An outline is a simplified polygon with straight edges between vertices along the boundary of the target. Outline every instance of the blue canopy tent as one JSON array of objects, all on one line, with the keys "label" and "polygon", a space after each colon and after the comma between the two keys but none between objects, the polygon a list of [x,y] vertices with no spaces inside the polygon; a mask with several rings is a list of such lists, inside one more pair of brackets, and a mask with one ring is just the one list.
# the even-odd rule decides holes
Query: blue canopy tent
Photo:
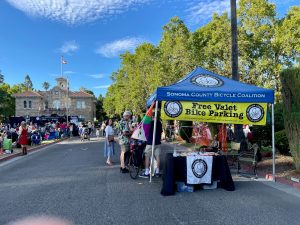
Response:
[{"label": "blue canopy tent", "polygon": [[[158,87],[154,93],[147,99],[147,108],[154,102],[156,103],[155,112],[154,134],[156,131],[156,123],[158,104],[159,101],[186,101],[209,102],[216,102],[261,103],[268,103],[272,104],[272,137],[273,159],[273,181],[275,177],[275,153],[274,130],[274,90],[262,88],[256,86],[247,84],[219,75],[200,67],[199,66],[183,78],[175,83],[168,86]],[[153,148],[155,141],[155,135],[153,135]],[[151,162],[152,166],[153,155],[152,153]]]},{"label": "blue canopy tent", "polygon": [[151,95],[147,101],[147,106],[150,106],[153,101],[195,101],[210,102],[214,101],[221,102],[247,102],[274,103],[274,91],[270,89],[261,88],[256,86],[247,84],[237,81],[230,79],[199,67],[198,67],[183,78],[177,82],[168,86],[158,87],[156,91]]}]

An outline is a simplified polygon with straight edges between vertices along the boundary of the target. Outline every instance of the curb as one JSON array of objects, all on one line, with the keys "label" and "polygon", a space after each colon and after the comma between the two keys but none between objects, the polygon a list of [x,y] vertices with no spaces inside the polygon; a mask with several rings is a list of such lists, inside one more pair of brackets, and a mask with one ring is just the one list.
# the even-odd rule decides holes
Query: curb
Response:
[{"label": "curb", "polygon": [[[44,145],[40,145],[27,150],[28,153],[36,151],[45,147],[47,147],[63,141],[69,139],[67,138],[63,138],[65,139],[61,139],[52,143],[49,143]],[[16,153],[0,159],[0,163],[23,155],[21,152],[20,153]]]}]

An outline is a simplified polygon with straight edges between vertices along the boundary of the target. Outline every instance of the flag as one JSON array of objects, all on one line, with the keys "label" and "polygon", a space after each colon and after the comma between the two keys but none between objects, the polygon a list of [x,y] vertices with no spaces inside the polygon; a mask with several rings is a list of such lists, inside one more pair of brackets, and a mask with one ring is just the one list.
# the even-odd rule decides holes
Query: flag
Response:
[{"label": "flag", "polygon": [[65,58],[61,57],[61,64],[67,64],[67,61],[63,59]]},{"label": "flag", "polygon": [[148,138],[150,131],[152,119],[152,111],[155,103],[154,101],[148,110],[147,110],[146,114],[143,118],[144,122],[143,121],[143,126],[146,138]]},{"label": "flag", "polygon": [[146,141],[150,131],[152,119],[152,111],[155,103],[153,102],[149,109],[147,111],[141,122],[134,131],[131,137],[135,139]]}]

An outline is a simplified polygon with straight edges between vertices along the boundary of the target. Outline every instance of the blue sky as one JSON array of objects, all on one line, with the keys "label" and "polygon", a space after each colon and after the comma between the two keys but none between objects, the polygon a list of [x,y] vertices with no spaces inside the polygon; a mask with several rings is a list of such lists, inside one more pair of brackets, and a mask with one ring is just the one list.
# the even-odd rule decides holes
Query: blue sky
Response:
[{"label": "blue sky", "polygon": [[[106,89],[111,83],[109,77],[112,72],[117,70],[120,64],[119,54],[127,50],[132,51],[139,44],[146,41],[156,45],[162,36],[162,26],[166,24],[172,16],[178,16],[185,22],[189,29],[193,31],[210,20],[213,11],[221,12],[229,9],[230,0],[0,0],[0,69],[4,75],[6,83],[14,84],[23,82],[25,75],[29,73],[35,89],[42,89],[42,82],[47,81],[54,87],[56,78],[60,73],[60,58],[62,54],[68,63],[64,67],[64,72],[70,79],[71,90],[78,90],[81,86],[91,90],[97,95],[106,93]],[[299,0],[274,0],[279,16],[284,16],[290,6],[299,5]]]}]

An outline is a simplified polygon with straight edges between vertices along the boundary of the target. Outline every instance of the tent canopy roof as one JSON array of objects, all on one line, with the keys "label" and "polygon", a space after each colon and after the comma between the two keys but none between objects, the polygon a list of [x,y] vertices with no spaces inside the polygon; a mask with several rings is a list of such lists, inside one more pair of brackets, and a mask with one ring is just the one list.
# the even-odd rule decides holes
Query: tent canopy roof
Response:
[{"label": "tent canopy roof", "polygon": [[211,102],[246,102],[269,103],[274,103],[274,90],[262,88],[252,85],[247,84],[219,75],[198,66],[197,68],[175,83],[168,86],[158,87],[155,92],[151,95],[147,101],[147,106],[150,106],[154,100],[163,101],[188,101]]}]

